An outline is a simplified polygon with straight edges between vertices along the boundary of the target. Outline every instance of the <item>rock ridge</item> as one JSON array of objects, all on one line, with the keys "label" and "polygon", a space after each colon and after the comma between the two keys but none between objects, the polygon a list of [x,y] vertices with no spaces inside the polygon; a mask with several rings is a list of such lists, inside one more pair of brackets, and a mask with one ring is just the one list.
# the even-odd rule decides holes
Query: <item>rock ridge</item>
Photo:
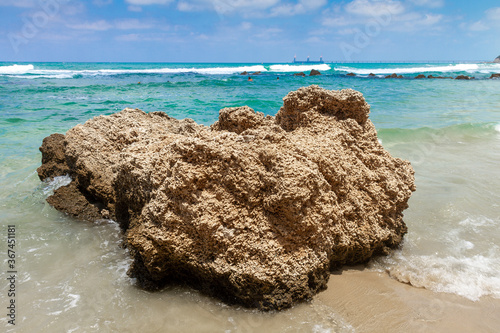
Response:
[{"label": "rock ridge", "polygon": [[365,262],[376,254],[384,254],[400,244],[407,230],[402,213],[415,186],[413,170],[409,162],[391,156],[378,141],[375,128],[369,119],[369,107],[361,93],[350,89],[332,92],[314,85],[289,92],[275,117],[263,115],[246,106],[221,109],[218,121],[209,127],[200,125],[189,119],[177,120],[161,112],[146,113],[137,109],[127,109],[109,116],[99,116],[69,130],[65,135],[54,134],[44,139],[42,147],[42,164],[38,171],[41,180],[69,173],[72,183],[58,190],[47,200],[56,208],[83,219],[112,218],[119,222],[125,233],[125,242],[134,260],[129,272],[143,288],[158,289],[169,283],[183,283],[228,302],[266,310],[283,309],[310,298],[325,288],[332,269],[345,265]]}]

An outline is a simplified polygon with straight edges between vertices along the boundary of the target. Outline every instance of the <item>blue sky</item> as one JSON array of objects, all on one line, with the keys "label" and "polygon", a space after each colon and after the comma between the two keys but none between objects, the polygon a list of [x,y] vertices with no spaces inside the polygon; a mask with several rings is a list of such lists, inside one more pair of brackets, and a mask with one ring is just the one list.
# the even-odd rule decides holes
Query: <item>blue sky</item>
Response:
[{"label": "blue sky", "polygon": [[131,62],[290,62],[295,54],[299,59],[317,59],[322,55],[325,60],[344,61],[488,60],[500,55],[500,5],[499,0],[353,0],[337,1],[315,0],[126,0],[0,0],[0,61],[76,61]]}]

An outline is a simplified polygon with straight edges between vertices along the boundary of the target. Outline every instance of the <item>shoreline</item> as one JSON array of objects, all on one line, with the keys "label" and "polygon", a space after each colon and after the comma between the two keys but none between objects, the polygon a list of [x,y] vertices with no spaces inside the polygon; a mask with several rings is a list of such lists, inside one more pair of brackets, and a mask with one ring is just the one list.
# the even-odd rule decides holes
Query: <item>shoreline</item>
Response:
[{"label": "shoreline", "polygon": [[358,332],[439,332],[443,333],[468,332],[497,332],[500,325],[500,299],[485,296],[476,302],[454,294],[432,292],[427,289],[415,287],[394,280],[385,273],[367,270],[362,266],[348,267],[341,271],[332,273],[329,280],[327,289],[315,296],[316,305],[320,303],[331,308]]}]

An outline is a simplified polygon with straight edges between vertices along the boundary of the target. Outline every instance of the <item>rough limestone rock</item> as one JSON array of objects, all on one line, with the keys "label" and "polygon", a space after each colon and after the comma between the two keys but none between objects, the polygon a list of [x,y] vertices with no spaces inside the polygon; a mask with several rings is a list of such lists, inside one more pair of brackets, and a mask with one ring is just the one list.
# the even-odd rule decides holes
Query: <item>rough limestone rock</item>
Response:
[{"label": "rough limestone rock", "polygon": [[318,70],[312,69],[310,72],[309,76],[317,76],[322,74],[318,71]]},{"label": "rough limestone rock", "polygon": [[64,175],[69,173],[69,168],[65,162],[66,157],[64,148],[65,136],[61,134],[56,133],[44,138],[44,139],[40,150],[42,154],[42,164],[37,170],[39,176],[41,180],[51,177],[55,175]]},{"label": "rough limestone rock", "polygon": [[146,113],[137,109],[127,109],[109,116],[99,116],[69,130],[65,136],[57,135],[45,139],[42,148],[43,164],[39,169],[40,178],[53,177],[68,173],[73,179],[70,185],[59,189],[49,201],[57,208],[76,216],[94,217],[117,219],[125,233],[125,242],[134,260],[129,272],[143,288],[154,289],[173,282],[184,283],[229,302],[266,310],[288,308],[296,302],[309,299],[326,287],[332,269],[345,265],[365,262],[375,254],[384,254],[399,244],[407,230],[402,218],[411,194],[415,189],[413,170],[409,162],[391,156],[379,143],[374,125],[368,120],[369,107],[361,93],[352,90],[330,91],[311,86],[288,93],[276,117],[266,116],[247,107],[221,109],[218,121],[208,128],[188,119],[176,120],[161,112]]},{"label": "rough limestone rock", "polygon": [[500,78],[500,73],[495,73],[491,75],[490,78],[490,79],[495,78]]},{"label": "rough limestone rock", "polygon": [[420,74],[416,76],[415,79],[420,79],[425,78],[427,77],[423,74]]},{"label": "rough limestone rock", "polygon": [[395,73],[393,73],[393,74],[385,76],[385,78],[398,78],[398,75]]},{"label": "rough limestone rock", "polygon": [[351,72],[351,73],[346,74],[346,76],[354,76],[352,77],[356,76],[356,74]]}]

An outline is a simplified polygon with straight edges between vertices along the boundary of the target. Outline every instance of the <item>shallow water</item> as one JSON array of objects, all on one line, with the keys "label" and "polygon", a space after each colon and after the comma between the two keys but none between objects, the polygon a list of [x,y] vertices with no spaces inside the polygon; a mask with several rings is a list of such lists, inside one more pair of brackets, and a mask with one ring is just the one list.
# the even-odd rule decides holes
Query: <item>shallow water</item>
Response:
[{"label": "shallow water", "polygon": [[[40,183],[35,170],[40,164],[39,147],[43,138],[55,132],[62,133],[94,116],[116,112],[126,107],[138,107],[147,112],[161,110],[176,118],[188,117],[206,125],[214,123],[221,107],[247,105],[258,111],[274,115],[282,104],[282,98],[290,91],[313,83],[329,89],[352,88],[361,91],[371,106],[371,119],[377,128],[382,143],[393,155],[410,160],[415,169],[417,189],[404,216],[409,232],[401,249],[390,256],[373,260],[365,270],[384,272],[397,280],[440,293],[451,293],[464,299],[482,302],[486,298],[500,298],[500,173],[500,80],[485,79],[500,69],[482,64],[439,64],[437,75],[464,74],[482,78],[474,81],[410,79],[430,64],[322,64],[322,76],[300,78],[291,75],[300,68],[282,67],[287,64],[31,64],[22,64],[18,67],[0,63],[0,233],[4,242],[7,236],[7,225],[16,225],[17,307],[16,332],[172,331],[181,332],[253,332],[265,329],[271,332],[348,332],[356,330],[345,316],[345,311],[319,298],[280,313],[266,313],[224,305],[193,290],[172,286],[154,294],[140,290],[126,274],[130,259],[122,247],[119,228],[111,220],[93,224],[73,220],[56,211],[44,201],[56,184]],[[397,71],[408,79],[390,79],[344,76],[348,71],[390,73]],[[251,82],[237,73],[244,71],[264,71]],[[3,288],[0,294],[0,305],[8,304],[7,288]],[[6,316],[0,316],[0,324],[13,331]],[[3,250],[2,272],[7,272],[7,252]],[[424,74],[435,73],[425,68]]]}]

